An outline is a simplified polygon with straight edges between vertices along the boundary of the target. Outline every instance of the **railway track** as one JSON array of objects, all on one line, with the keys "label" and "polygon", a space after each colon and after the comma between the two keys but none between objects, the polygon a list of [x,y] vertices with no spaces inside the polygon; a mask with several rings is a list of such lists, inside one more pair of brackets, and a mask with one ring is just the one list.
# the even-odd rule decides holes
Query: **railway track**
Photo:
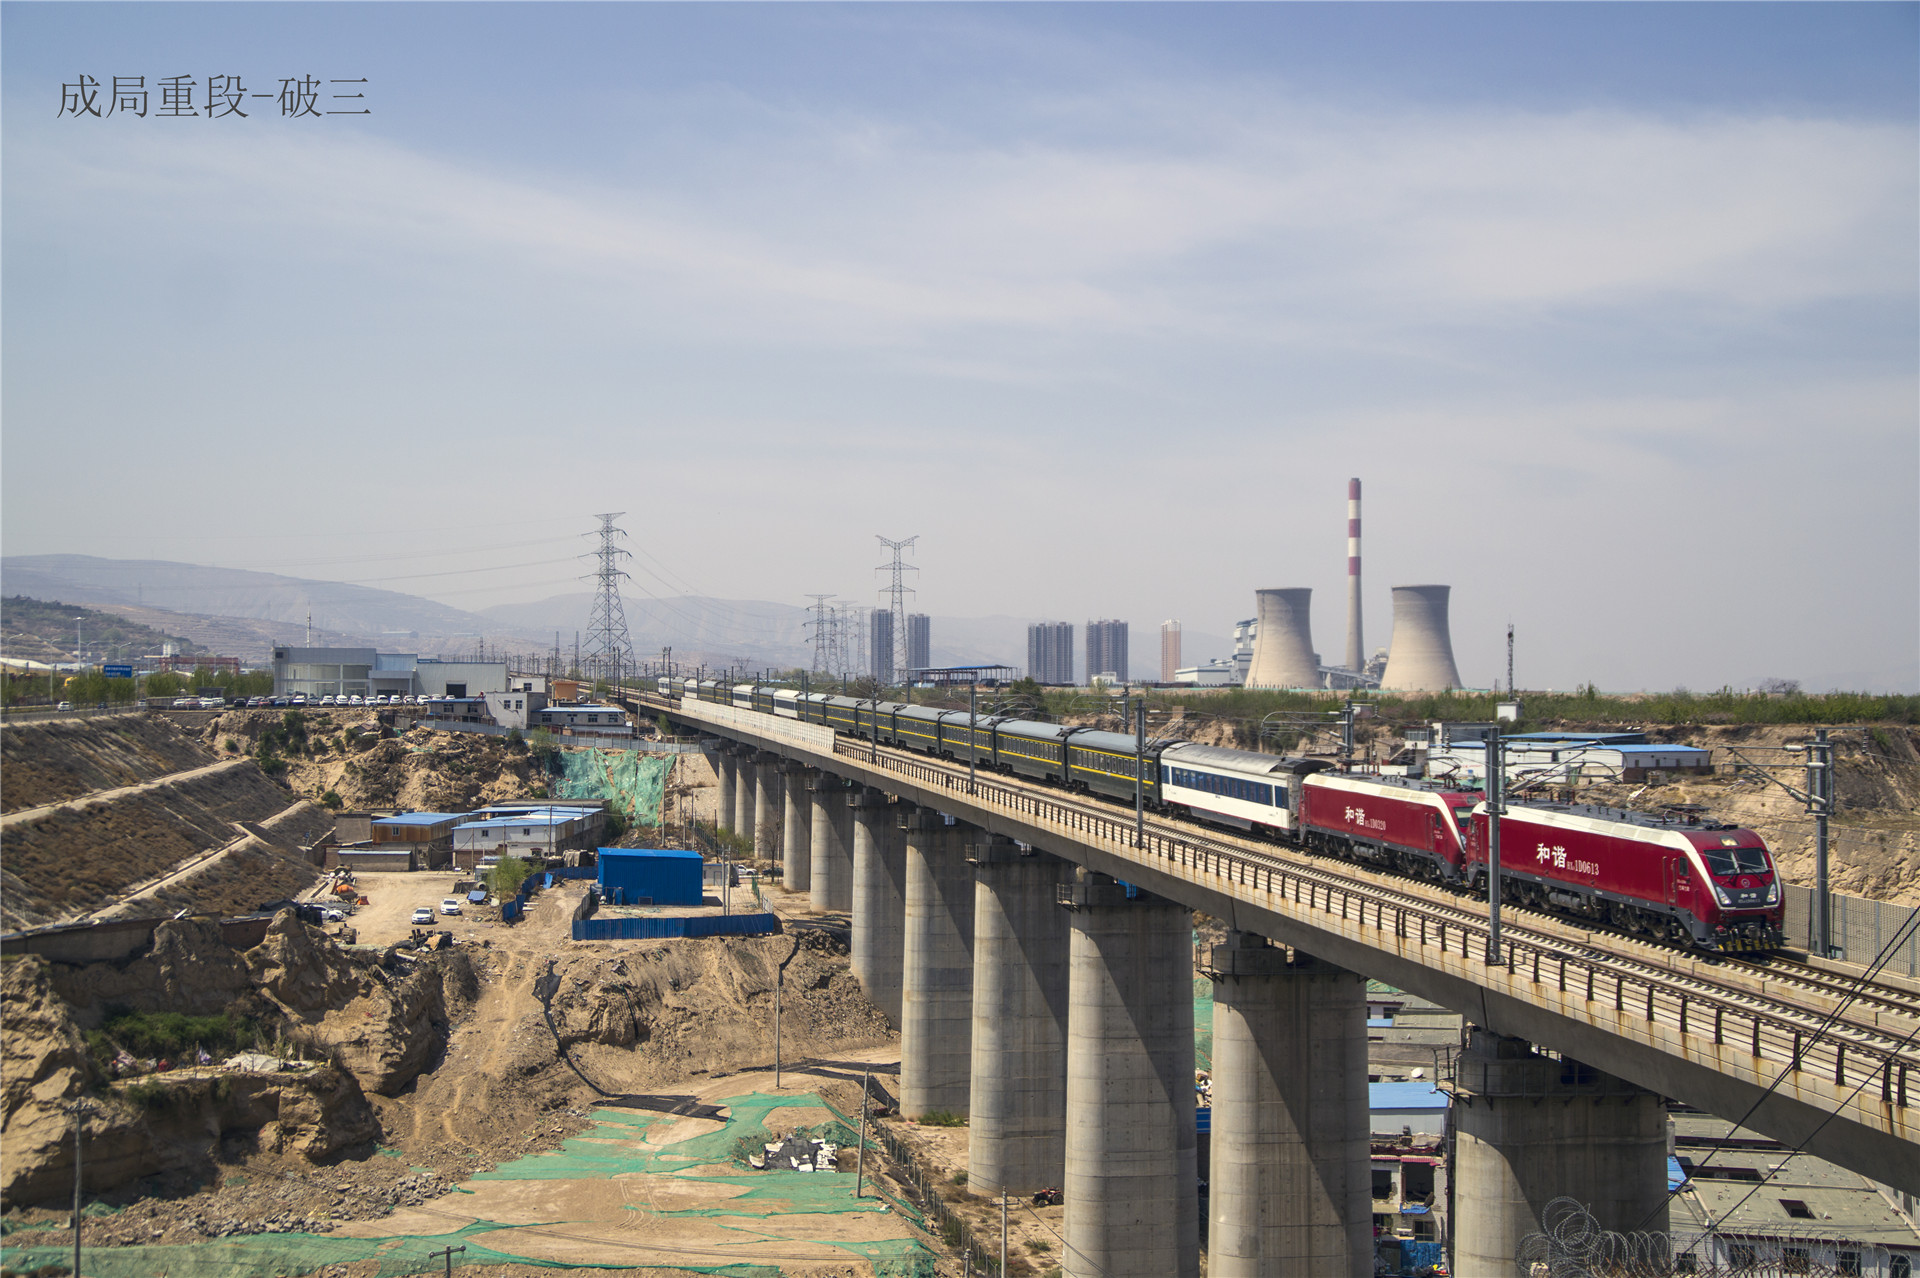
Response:
[{"label": "railway track", "polygon": [[[1782,954],[1760,960],[1699,952],[1614,932],[1591,932],[1572,922],[1522,907],[1503,905],[1501,963],[1488,962],[1486,905],[1453,889],[1378,872],[1340,859],[1153,814],[1144,820],[1137,837],[1134,816],[1101,799],[994,772],[980,774],[971,790],[966,765],[836,733],[829,751],[840,762],[900,776],[1056,829],[1060,834],[1213,889],[1246,890],[1248,903],[1277,908],[1310,925],[1319,921],[1416,962],[1533,1001],[1690,1058],[1707,1057],[1790,1091],[1812,1082],[1864,1122],[1901,1127],[1910,1098],[1920,1091],[1920,998],[1902,984],[1824,971]],[[681,706],[643,694],[637,699],[669,711]]]},{"label": "railway track", "polygon": [[[1687,951],[1623,934],[1601,933],[1608,948],[1595,948],[1595,934],[1562,919],[1507,904],[1502,909],[1502,949],[1508,971],[1644,1018],[1683,1035],[1711,1036],[1717,1046],[1741,1040],[1757,1059],[1794,1073],[1816,1067],[1843,1087],[1860,1081],[1867,1067],[1882,1075],[1887,1103],[1905,1106],[1909,1091],[1920,1091],[1920,998],[1890,983],[1824,972],[1781,955],[1762,961]],[[1182,844],[1223,865],[1260,870],[1309,904],[1390,925],[1400,934],[1470,957],[1484,954],[1488,923],[1485,904],[1449,889],[1377,873],[1336,858],[1202,828],[1154,814],[1143,821],[1148,853]],[[1028,801],[1011,805],[1080,815],[1084,833],[1102,834],[1132,855],[1133,815],[1118,816],[1104,800],[992,772],[978,778],[976,800],[1017,793]],[[843,737],[836,739],[836,755],[967,793],[967,768],[950,761]]]}]

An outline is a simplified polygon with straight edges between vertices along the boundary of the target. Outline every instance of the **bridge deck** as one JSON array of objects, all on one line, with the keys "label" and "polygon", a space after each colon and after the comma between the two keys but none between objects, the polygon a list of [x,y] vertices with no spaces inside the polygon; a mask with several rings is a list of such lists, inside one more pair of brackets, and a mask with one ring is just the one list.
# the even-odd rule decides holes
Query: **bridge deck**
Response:
[{"label": "bridge deck", "polygon": [[1533,1042],[1909,1191],[1920,1192],[1920,1139],[1909,1098],[1920,1086],[1920,993],[1891,978],[1870,979],[1841,965],[1706,957],[1619,934],[1589,931],[1529,910],[1503,906],[1501,963],[1488,962],[1486,905],[1447,889],[1160,816],[1149,816],[1137,845],[1133,814],[1101,800],[998,774],[982,774],[970,792],[966,766],[834,734],[831,729],[726,706],[642,698],[650,708],[914,801],[1116,877],[1460,1011],[1476,1024]]}]

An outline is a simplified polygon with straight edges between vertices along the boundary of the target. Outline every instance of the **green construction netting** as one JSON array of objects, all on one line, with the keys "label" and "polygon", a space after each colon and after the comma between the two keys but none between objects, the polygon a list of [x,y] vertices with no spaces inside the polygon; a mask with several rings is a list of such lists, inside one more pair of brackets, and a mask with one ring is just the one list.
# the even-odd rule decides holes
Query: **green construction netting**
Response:
[{"label": "green construction netting", "polygon": [[[865,1197],[853,1197],[854,1176],[835,1172],[748,1171],[740,1160],[770,1139],[775,1126],[851,1145],[857,1137],[847,1118],[816,1095],[773,1096],[750,1094],[716,1102],[728,1112],[709,1129],[670,1139],[669,1127],[687,1121],[676,1115],[615,1108],[597,1109],[593,1128],[552,1151],[515,1160],[473,1180],[605,1180],[621,1174],[652,1173],[721,1186],[732,1193],[703,1208],[652,1211],[658,1217],[706,1217],[745,1247],[783,1237],[774,1222],[779,1216],[890,1212],[922,1226],[923,1219],[899,1199],[880,1199],[869,1182]],[[779,1266],[753,1262],[671,1264],[610,1239],[594,1262],[566,1262],[520,1253],[511,1237],[488,1244],[487,1235],[506,1230],[578,1240],[584,1222],[557,1221],[528,1226],[481,1220],[432,1236],[353,1238],[298,1233],[258,1235],[186,1245],[158,1245],[88,1250],[82,1261],[87,1278],[275,1278],[312,1273],[329,1265],[374,1261],[376,1278],[440,1272],[445,1261],[431,1254],[450,1246],[467,1248],[453,1258],[457,1266],[514,1264],[553,1269],[592,1269],[643,1266],[731,1278],[781,1278]],[[875,1240],[827,1240],[827,1244],[866,1261],[877,1278],[935,1278],[935,1257],[911,1237]],[[27,1231],[16,1231],[0,1251],[0,1264],[15,1271],[71,1262],[70,1248],[18,1244]],[[812,1111],[787,1124],[769,1124],[780,1109]],[[458,1200],[439,1203],[432,1209],[458,1218]]]},{"label": "green construction netting", "polygon": [[1193,981],[1193,1001],[1196,1069],[1212,1071],[1211,1052],[1213,1042],[1213,984],[1210,978],[1197,975]]},{"label": "green construction netting", "polygon": [[665,785],[677,756],[592,748],[558,752],[553,765],[557,770],[553,792],[556,799],[603,799],[626,815],[630,825],[658,826]]}]

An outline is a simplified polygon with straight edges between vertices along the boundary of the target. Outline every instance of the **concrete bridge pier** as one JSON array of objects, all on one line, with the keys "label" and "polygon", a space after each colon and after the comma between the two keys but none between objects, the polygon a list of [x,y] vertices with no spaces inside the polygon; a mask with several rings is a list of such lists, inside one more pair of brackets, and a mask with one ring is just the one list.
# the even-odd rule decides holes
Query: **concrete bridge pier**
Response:
[{"label": "concrete bridge pier", "polygon": [[790,892],[804,892],[809,890],[811,878],[811,830],[812,816],[810,798],[811,783],[816,775],[815,770],[789,760],[781,766],[783,799],[781,860],[782,864],[782,885]]},{"label": "concrete bridge pier", "polygon": [[1373,1272],[1365,978],[1300,953],[1272,947],[1255,934],[1232,932],[1225,945],[1213,947],[1214,1017],[1209,1222],[1209,1273],[1217,1278],[1279,1278],[1284,1275],[1368,1278]]},{"label": "concrete bridge pier", "polygon": [[981,836],[971,849],[975,874],[968,1188],[979,1195],[1026,1194],[1064,1184],[1065,1142],[1066,1043],[1068,1012],[1069,915],[1056,904],[1057,887],[1071,876],[1072,865],[1048,854],[1026,851],[1002,836]]},{"label": "concrete bridge pier", "polygon": [[967,858],[969,838],[982,832],[922,807],[906,820],[901,1043],[901,1112],[910,1118],[937,1111],[965,1114],[970,1101],[975,893],[973,869]]},{"label": "concrete bridge pier", "polygon": [[749,747],[742,749],[737,761],[733,826],[734,833],[750,842],[754,839],[757,802],[757,771],[755,760],[758,752]]},{"label": "concrete bridge pier", "polygon": [[851,800],[853,819],[853,879],[851,969],[870,1002],[882,1010],[897,1029],[902,1023],[902,983],[904,952],[905,874],[906,857],[903,822],[913,805],[892,803],[883,791],[862,787]]},{"label": "concrete bridge pier", "polygon": [[719,829],[730,830],[734,828],[738,766],[736,748],[730,745],[720,745],[710,756],[717,779],[717,790],[714,820]]},{"label": "concrete bridge pier", "polygon": [[1081,870],[1071,886],[1069,1004],[1066,1104],[1064,1271],[1068,1278],[1198,1278],[1198,1246],[1191,925],[1189,909],[1116,883],[1113,879]]},{"label": "concrete bridge pier", "polygon": [[811,785],[812,813],[810,836],[810,906],[816,912],[847,911],[852,908],[853,832],[852,814],[848,804],[850,793],[842,778],[823,772],[815,777]]},{"label": "concrete bridge pier", "polygon": [[1453,1272],[1464,1275],[1510,1273],[1524,1237],[1543,1231],[1542,1213],[1551,1199],[1572,1198],[1591,1211],[1600,1230],[1628,1232],[1668,1230],[1666,1113],[1660,1096],[1578,1062],[1537,1055],[1527,1042],[1476,1028],[1455,1064],[1455,1154],[1453,1170]]},{"label": "concrete bridge pier", "polygon": [[755,787],[754,856],[758,859],[772,860],[782,856],[782,817],[784,813],[784,802],[782,768],[783,761],[779,755],[761,751],[755,758]]}]

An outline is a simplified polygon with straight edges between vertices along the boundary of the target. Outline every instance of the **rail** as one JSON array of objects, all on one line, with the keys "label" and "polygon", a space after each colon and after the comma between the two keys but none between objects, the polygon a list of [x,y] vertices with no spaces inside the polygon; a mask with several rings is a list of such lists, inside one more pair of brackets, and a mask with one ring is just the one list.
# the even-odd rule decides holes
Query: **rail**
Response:
[{"label": "rail", "polygon": [[[1796,1078],[1804,1073],[1863,1094],[1876,1089],[1882,1106],[1905,1110],[1919,1080],[1920,1000],[1897,986],[1823,975],[1801,965],[1790,971],[1734,962],[1724,970],[1761,976],[1770,985],[1800,985],[1807,1005],[1792,1003],[1782,991],[1746,992],[1712,982],[1691,971],[1692,955],[1669,965],[1621,953],[1578,953],[1577,942],[1530,924],[1524,909],[1504,909],[1499,968],[1528,982],[1678,1034],[1684,1055],[1711,1047],[1745,1049],[1757,1076],[1777,1067]],[[1152,818],[1137,835],[1133,814],[1113,815],[1087,802],[990,777],[862,739],[834,736],[831,754],[1051,826],[1114,853],[1276,897],[1304,916],[1320,915],[1416,948],[1423,960],[1457,954],[1470,961],[1487,953],[1488,930],[1484,915],[1459,903],[1422,897],[1404,886],[1355,878],[1353,871],[1317,864],[1306,855],[1236,845]],[[729,722],[756,734],[772,716],[756,715],[759,723]],[[1842,1001],[1883,1011],[1849,1015]]]},{"label": "rail", "polygon": [[[1907,1107],[1920,1057],[1883,1044],[1911,1045],[1914,1037],[1839,1018],[1815,1007],[1787,1013],[1760,1006],[1754,997],[1716,990],[1692,975],[1616,955],[1594,956],[1571,953],[1565,941],[1529,933],[1509,912],[1503,912],[1502,965],[1509,975],[1526,974],[1531,982],[1672,1028],[1684,1039],[1705,1039],[1715,1046],[1745,1045],[1758,1070],[1775,1063],[1795,1073],[1815,1069],[1843,1089],[1875,1075],[1882,1104]],[[977,780],[969,793],[966,773],[868,743],[837,739],[835,753],[1048,822],[1070,832],[1120,846],[1129,853],[1275,895],[1299,907],[1393,935],[1394,939],[1469,959],[1486,952],[1487,926],[1459,907],[1421,899],[1381,884],[1357,885],[1318,867],[1286,865],[1275,855],[1170,831],[1155,821],[1136,842],[1134,822],[996,780]],[[1915,1016],[1917,1010],[1896,991],[1866,996]]]}]

